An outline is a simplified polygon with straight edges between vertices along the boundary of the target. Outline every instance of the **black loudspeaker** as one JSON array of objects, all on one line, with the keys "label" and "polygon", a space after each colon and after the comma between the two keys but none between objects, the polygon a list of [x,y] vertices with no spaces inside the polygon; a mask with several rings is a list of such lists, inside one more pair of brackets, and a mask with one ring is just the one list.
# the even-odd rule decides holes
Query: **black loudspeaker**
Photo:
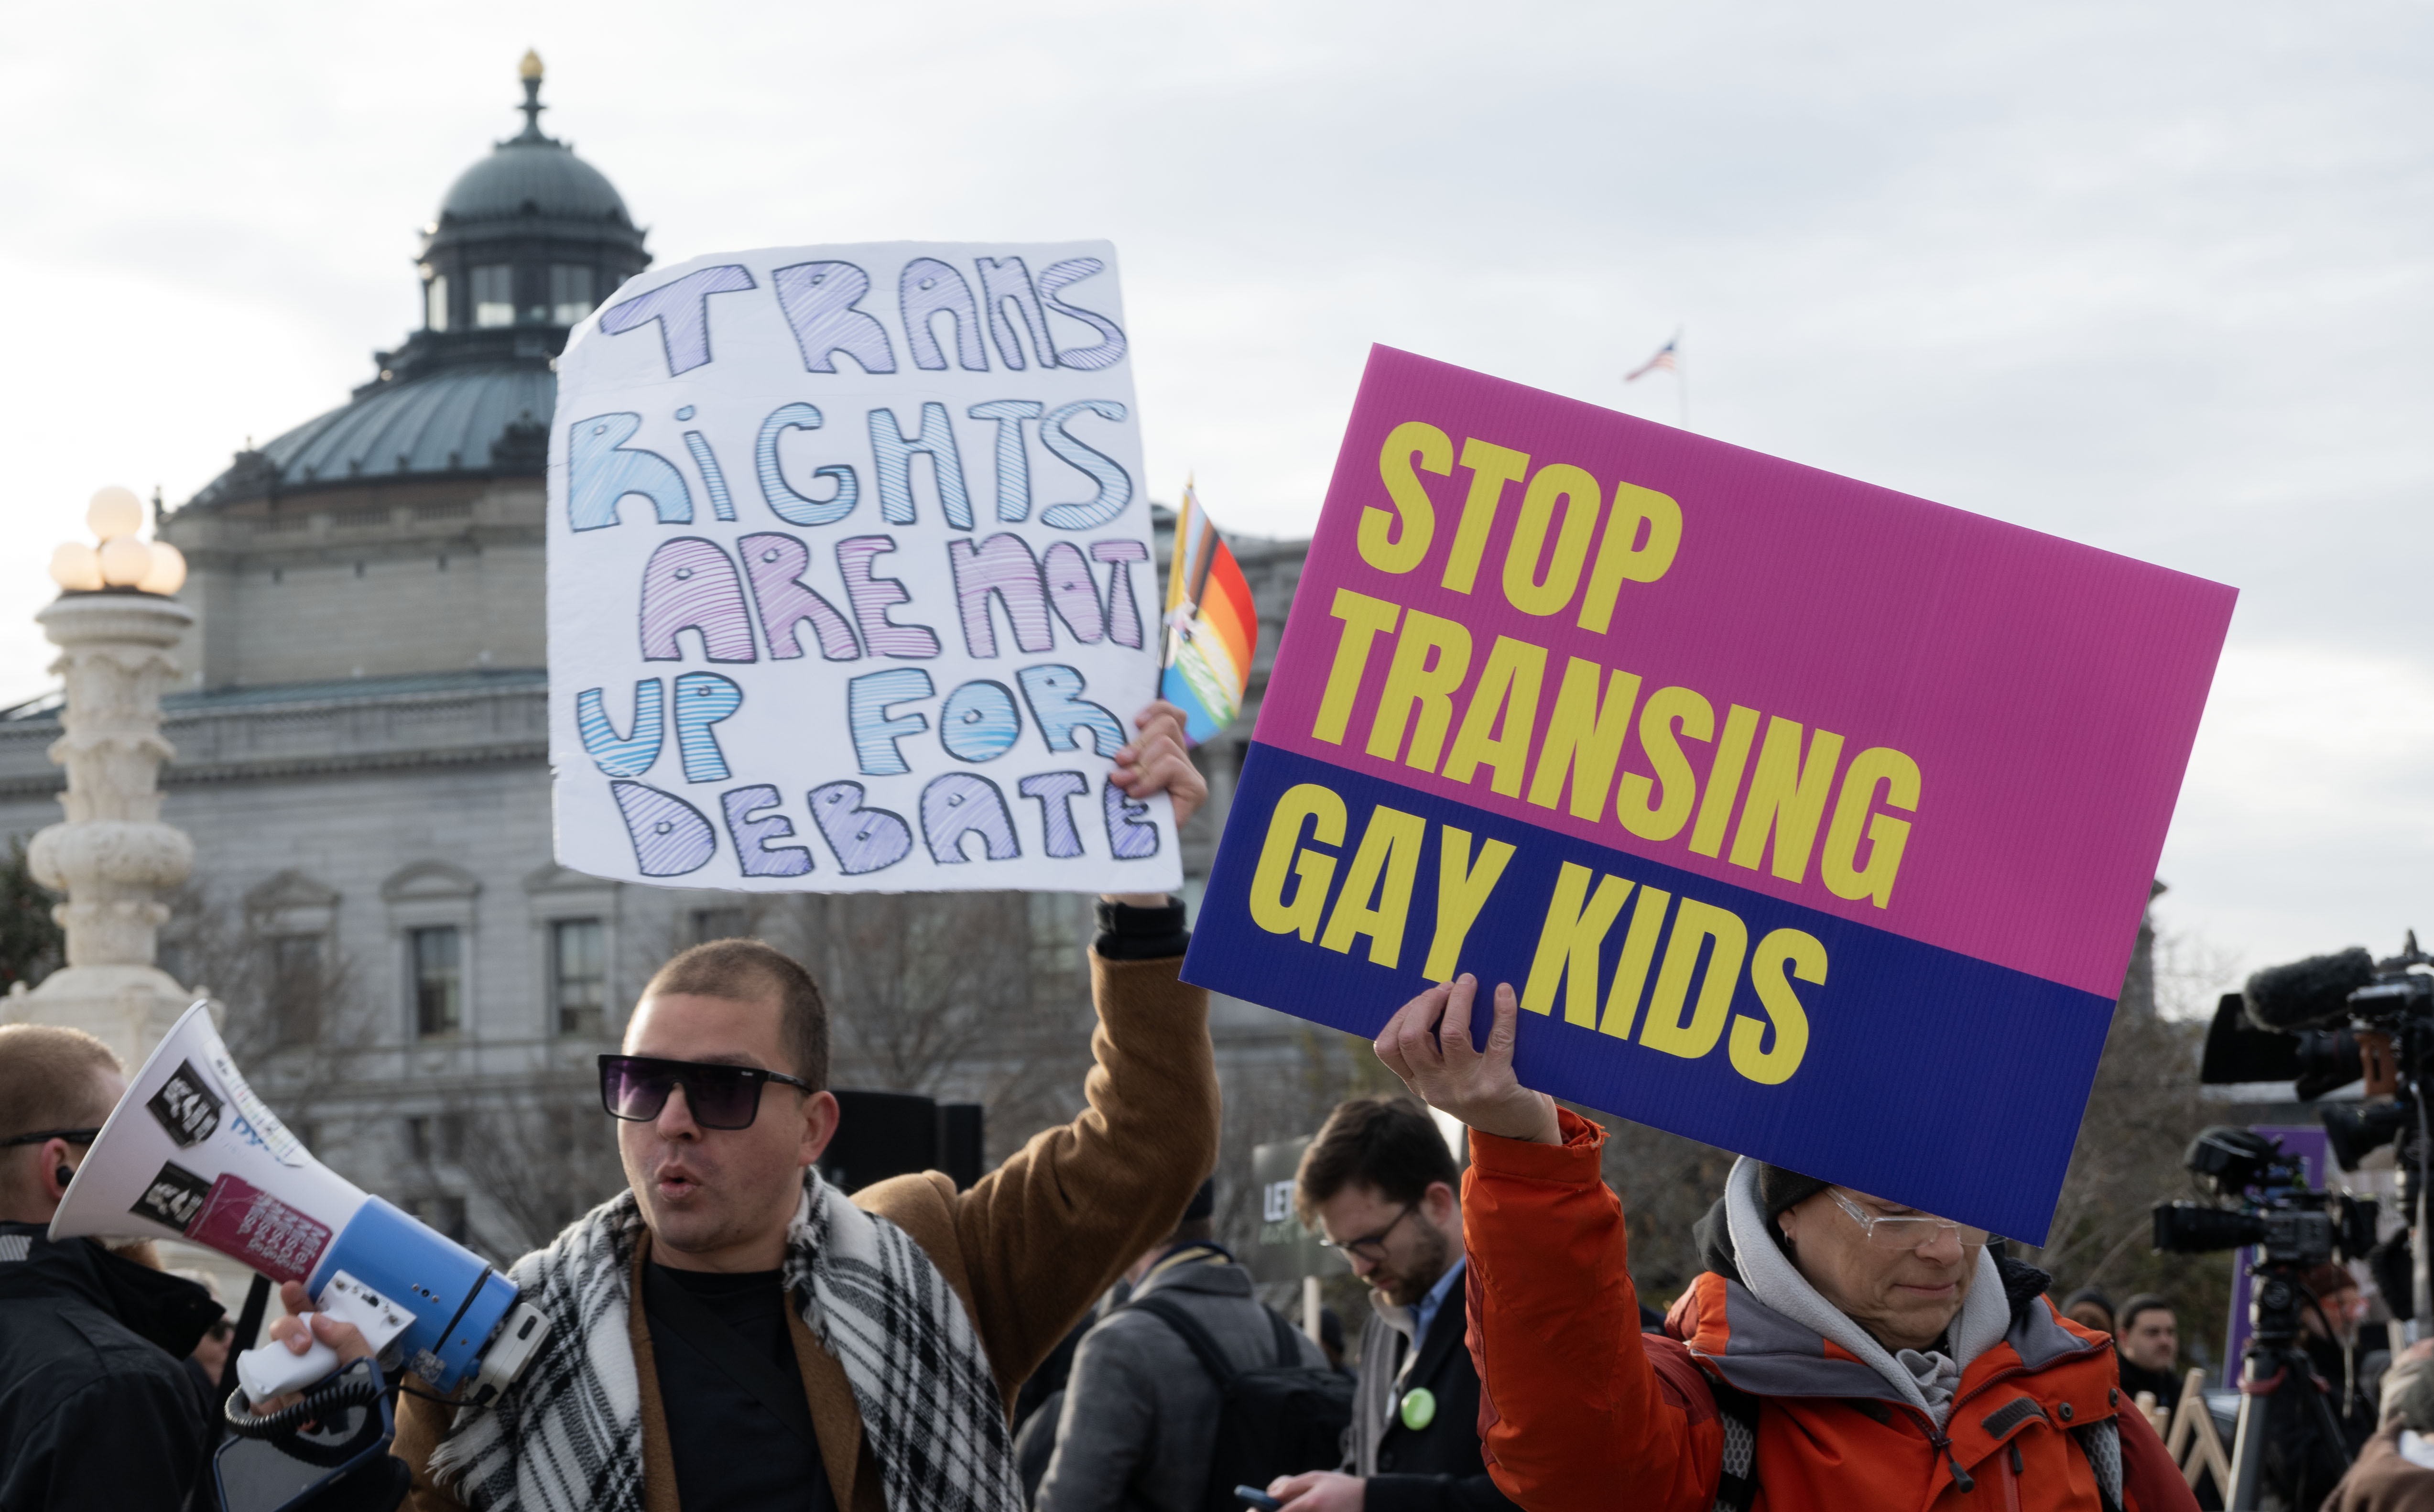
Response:
[{"label": "black loudspeaker", "polygon": [[838,1129],[818,1163],[824,1178],[847,1194],[889,1177],[934,1169],[949,1174],[959,1190],[969,1188],[982,1173],[985,1110],[980,1104],[941,1104],[918,1094],[839,1089],[833,1091],[841,1108]]},{"label": "black loudspeaker", "polygon": [[938,1168],[952,1177],[959,1190],[969,1189],[984,1172],[985,1128],[985,1109],[981,1104],[952,1103],[938,1106],[939,1133]]}]

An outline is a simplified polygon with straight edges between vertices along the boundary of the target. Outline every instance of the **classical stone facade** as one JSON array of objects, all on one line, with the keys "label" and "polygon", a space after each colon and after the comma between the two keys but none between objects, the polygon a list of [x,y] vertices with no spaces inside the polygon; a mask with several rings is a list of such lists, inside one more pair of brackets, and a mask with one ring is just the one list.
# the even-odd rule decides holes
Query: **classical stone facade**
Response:
[{"label": "classical stone facade", "polygon": [[[163,966],[229,1000],[231,1044],[333,1167],[463,1235],[511,1231],[484,1207],[506,1199],[476,1177],[482,1111],[582,1099],[593,1055],[611,1045],[647,972],[680,945],[753,927],[755,903],[741,895],[616,885],[555,865],[546,751],[542,470],[555,387],[549,360],[593,301],[649,263],[643,239],[607,179],[539,130],[539,60],[527,60],[525,129],[468,170],[445,197],[419,263],[426,322],[340,407],[250,451],[159,526],[188,557],[183,679],[162,698],[171,762],[162,773],[163,816],[193,838],[194,875],[164,935]],[[1184,835],[1192,893],[1205,874],[1304,553],[1301,542],[1236,542],[1264,623],[1251,711],[1204,755],[1214,799]],[[58,820],[60,774],[45,754],[61,734],[56,699],[0,713],[0,839]],[[1036,997],[1081,1002],[1088,900],[1040,897],[1021,904],[1035,948],[1008,964]],[[1243,1004],[1220,1005],[1219,1037],[1235,1064],[1290,1051],[1291,1022]],[[968,1095],[987,1080],[979,1066],[948,1089]]]}]

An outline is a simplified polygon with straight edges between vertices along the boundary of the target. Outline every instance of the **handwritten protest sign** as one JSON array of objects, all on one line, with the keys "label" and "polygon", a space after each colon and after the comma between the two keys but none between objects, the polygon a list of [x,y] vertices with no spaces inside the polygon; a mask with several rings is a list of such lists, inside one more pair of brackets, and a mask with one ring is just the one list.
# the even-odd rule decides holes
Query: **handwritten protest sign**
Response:
[{"label": "handwritten protest sign", "polygon": [[1180,885],[1178,853],[1166,798],[1135,802],[1106,781],[1109,759],[1157,686],[1157,592],[1128,351],[1111,247],[898,244],[778,249],[703,257],[635,279],[574,331],[561,359],[548,475],[551,739],[559,860],[591,874],[661,885],[756,890],[1157,890]]},{"label": "handwritten protest sign", "polygon": [[1286,629],[1185,967],[1189,981],[1367,1036],[1421,986],[1466,971],[1520,993],[1519,1074],[1532,1087],[2032,1242],[2044,1238],[2236,595],[2219,585],[1381,347],[1373,352]]}]

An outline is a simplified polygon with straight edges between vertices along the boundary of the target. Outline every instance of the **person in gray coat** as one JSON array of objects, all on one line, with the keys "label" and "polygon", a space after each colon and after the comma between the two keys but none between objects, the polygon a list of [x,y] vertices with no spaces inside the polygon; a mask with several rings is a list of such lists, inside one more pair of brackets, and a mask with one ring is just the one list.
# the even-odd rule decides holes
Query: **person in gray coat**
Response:
[{"label": "person in gray coat", "polygon": [[[1207,1491],[1221,1406],[1220,1387],[1175,1330],[1152,1314],[1126,1309],[1110,1313],[1082,1338],[1057,1418],[1055,1446],[1034,1502],[1034,1512],[1194,1512]],[[1320,1348],[1295,1331],[1296,1360],[1278,1361],[1273,1314],[1257,1298],[1249,1273],[1212,1239],[1213,1180],[1203,1185],[1173,1236],[1143,1253],[1126,1274],[1134,1299],[1167,1297],[1186,1308],[1238,1370],[1288,1364],[1324,1367]]]}]

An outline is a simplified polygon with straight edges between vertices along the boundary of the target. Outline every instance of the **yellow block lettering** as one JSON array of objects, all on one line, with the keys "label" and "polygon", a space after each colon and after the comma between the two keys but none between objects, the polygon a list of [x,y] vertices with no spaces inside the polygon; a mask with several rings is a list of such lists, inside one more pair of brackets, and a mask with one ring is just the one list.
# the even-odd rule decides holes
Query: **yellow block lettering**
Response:
[{"label": "yellow block lettering", "polygon": [[[1343,799],[1328,787],[1302,782],[1281,794],[1273,812],[1248,897],[1249,910],[1256,925],[1274,935],[1296,934],[1306,942],[1316,937],[1337,861],[1334,855],[1301,847],[1303,824],[1310,823],[1313,843],[1340,846],[1345,836],[1347,815]],[[1282,895],[1289,876],[1299,878],[1294,898],[1288,902]]]},{"label": "yellow block lettering", "polygon": [[1802,726],[1778,716],[1770,721],[1728,859],[1735,865],[1756,870],[1766,851],[1770,832],[1774,838],[1773,872],[1778,879],[1801,882],[1826,805],[1844,738],[1820,730],[1809,740],[1807,761],[1801,757]]},{"label": "yellow block lettering", "polygon": [[1397,966],[1427,824],[1418,816],[1380,805],[1374,809],[1320,944],[1325,948],[1347,954],[1356,936],[1370,936],[1370,961],[1391,969]]},{"label": "yellow block lettering", "polygon": [[[1888,747],[1871,747],[1855,756],[1845,772],[1820,860],[1821,879],[1831,893],[1847,900],[1870,898],[1877,908],[1886,907],[1912,824],[1880,813],[1871,815],[1878,783],[1884,783],[1886,807],[1914,813],[1919,800],[1921,775],[1912,758]],[[1857,859],[1863,827],[1870,852],[1863,867]]]},{"label": "yellow block lettering", "polygon": [[[1650,696],[1641,708],[1638,729],[1640,745],[1653,769],[1654,778],[1625,771],[1616,796],[1617,816],[1626,830],[1643,839],[1659,842],[1672,839],[1688,820],[1697,791],[1696,778],[1677,741],[1675,727],[1678,722],[1680,737],[1704,742],[1714,737],[1714,715],[1707,699],[1687,687],[1664,687]],[[1657,801],[1651,803],[1652,792],[1662,793]]]},{"label": "yellow block lettering", "polygon": [[[1723,1035],[1748,946],[1746,927],[1735,914],[1685,897],[1680,903],[1638,1041],[1645,1046],[1685,1058],[1697,1059],[1712,1050]],[[1705,942],[1714,941],[1694,1008],[1687,1022],[1682,1017]]]},{"label": "yellow block lettering", "polygon": [[[1678,503],[1670,496],[1626,482],[1619,482],[1600,543],[1598,558],[1577,623],[1583,628],[1598,634],[1607,631],[1622,581],[1652,583],[1664,576],[1679,548],[1683,518]],[[1645,544],[1638,543],[1639,526],[1644,520],[1649,527]]]},{"label": "yellow block lettering", "polygon": [[[1509,602],[1523,612],[1539,616],[1553,615],[1569,603],[1578,586],[1603,499],[1597,478],[1576,466],[1559,463],[1543,467],[1531,478],[1509,544],[1502,574],[1502,587]],[[1536,576],[1557,498],[1564,500],[1563,519],[1544,582]]]},{"label": "yellow block lettering", "polygon": [[1366,747],[1368,754],[1391,761],[1397,755],[1415,710],[1419,716],[1413,731],[1408,765],[1419,770],[1435,772],[1452,719],[1452,696],[1467,676],[1471,651],[1470,632],[1460,623],[1414,610],[1406,616],[1379,701]]},{"label": "yellow block lettering", "polygon": [[1638,890],[1603,1018],[1600,1023],[1601,1032],[1621,1039],[1629,1039],[1660,936],[1671,893],[1642,885]]},{"label": "yellow block lettering", "polygon": [[1600,999],[1600,950],[1634,884],[1610,875],[1601,876],[1593,897],[1588,891],[1590,869],[1567,861],[1562,867],[1519,1006],[1536,1013],[1551,1013],[1560,986],[1566,993],[1566,1022],[1586,1027],[1596,1027]]},{"label": "yellow block lettering", "polygon": [[1778,1085],[1790,1078],[1803,1059],[1808,1039],[1808,1015],[1785,975],[1786,965],[1799,980],[1820,986],[1826,980],[1827,955],[1822,942],[1801,931],[1785,927],[1769,933],[1759,943],[1751,964],[1751,977],[1756,993],[1773,1023],[1773,1048],[1763,1048],[1768,1023],[1748,1014],[1733,1016],[1728,1056],[1736,1071],[1761,1085]]},{"label": "yellow block lettering", "polygon": [[1472,471],[1473,476],[1442,581],[1447,589],[1466,593],[1471,592],[1505,485],[1521,479],[1529,472],[1529,455],[1471,438],[1465,440],[1461,465]]},{"label": "yellow block lettering", "polygon": [[1512,844],[1490,838],[1483,841],[1473,862],[1470,833],[1445,825],[1441,827],[1440,879],[1434,936],[1421,974],[1433,982],[1449,982],[1457,972],[1459,955],[1469,931],[1516,850]]},{"label": "yellow block lettering", "polygon": [[1370,506],[1363,509],[1357,530],[1357,546],[1363,560],[1383,573],[1408,573],[1420,563],[1432,541],[1434,519],[1433,501],[1414,472],[1414,465],[1437,473],[1450,475],[1453,446],[1445,432],[1428,422],[1414,421],[1397,425],[1387,438],[1378,459],[1381,480],[1396,507],[1392,512]]},{"label": "yellow block lettering", "polygon": [[[1450,781],[1468,784],[1483,763],[1493,769],[1492,791],[1506,797],[1518,797],[1528,764],[1547,655],[1539,646],[1499,635],[1475,687],[1442,775]],[[1501,734],[1494,733],[1500,713]]]},{"label": "yellow block lettering", "polygon": [[1345,624],[1313,727],[1313,738],[1342,744],[1375,636],[1394,631],[1401,613],[1400,606],[1339,587],[1330,608],[1330,615]]},{"label": "yellow block lettering", "polygon": [[1758,712],[1736,704],[1729,708],[1725,725],[1705,789],[1689,846],[1693,852],[1712,857],[1718,855],[1738,795],[1760,716]]},{"label": "yellow block lettering", "polygon": [[1600,665],[1575,657],[1569,661],[1531,781],[1529,802],[1551,810],[1562,797],[1568,772],[1571,782],[1570,813],[1576,817],[1593,822],[1602,818],[1642,679],[1637,675],[1617,670],[1607,676],[1604,697],[1599,698]]}]

